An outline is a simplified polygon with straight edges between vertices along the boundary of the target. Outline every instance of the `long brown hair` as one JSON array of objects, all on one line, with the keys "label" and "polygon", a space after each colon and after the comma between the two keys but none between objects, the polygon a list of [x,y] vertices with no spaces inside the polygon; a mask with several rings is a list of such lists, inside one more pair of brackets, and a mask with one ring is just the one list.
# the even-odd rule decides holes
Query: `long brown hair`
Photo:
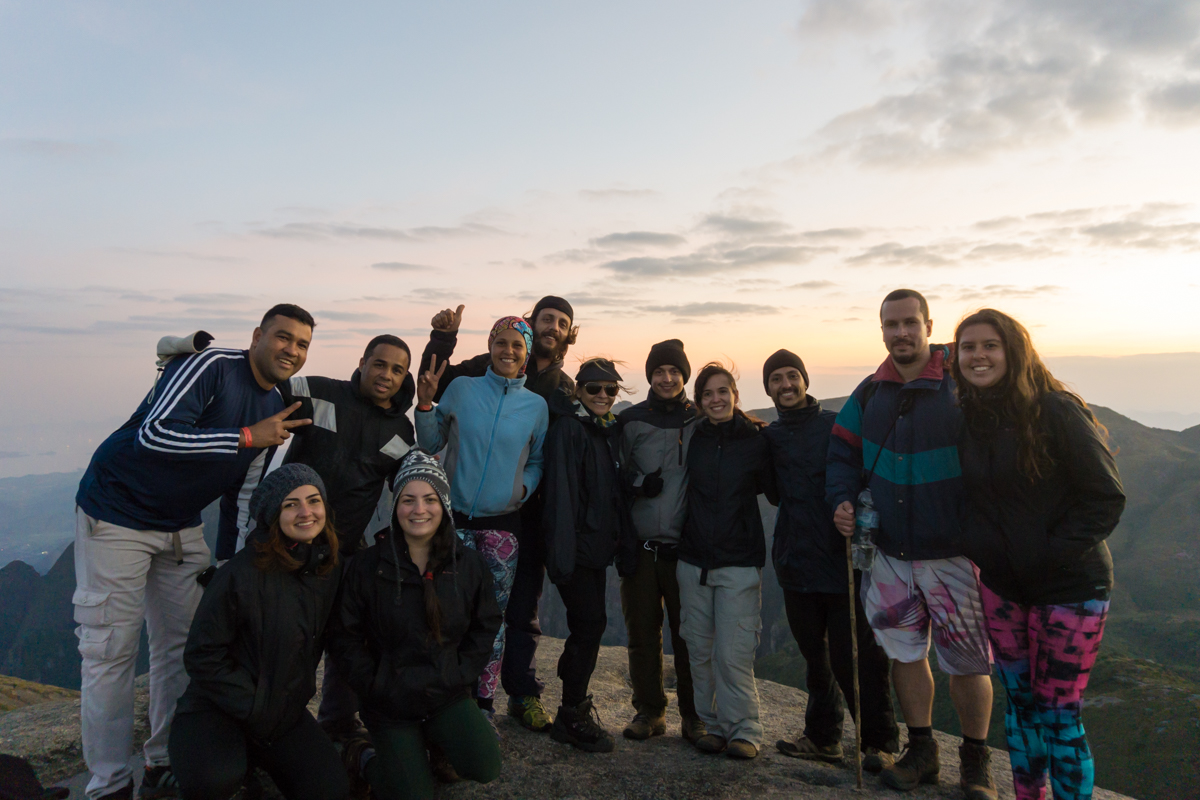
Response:
[{"label": "long brown hair", "polygon": [[[969,315],[959,322],[955,332],[955,356],[950,360],[959,403],[968,420],[991,419],[997,421],[1002,418],[1015,422],[1018,440],[1018,469],[1023,476],[1032,481],[1041,478],[1055,462],[1048,448],[1048,440],[1040,426],[1041,398],[1052,392],[1063,393],[1081,406],[1103,434],[1107,433],[1083,400],[1052,375],[1040,358],[1025,327],[1011,316],[990,308],[983,308]],[[972,325],[989,324],[998,333],[1004,349],[1006,373],[994,389],[980,390],[966,380],[959,363],[957,352],[963,331]]]},{"label": "long brown hair", "polygon": [[[443,643],[441,627],[442,615],[441,607],[434,585],[433,576],[448,566],[456,571],[456,557],[457,535],[450,509],[443,506],[443,518],[430,543],[430,551],[422,579],[424,612],[430,638],[439,644]],[[396,538],[403,540],[404,535],[393,511],[391,528],[389,538],[396,563],[400,564],[396,545]],[[398,579],[397,592],[402,591]]]},{"label": "long brown hair", "polygon": [[694,383],[694,396],[695,412],[697,416],[701,417],[705,416],[701,404],[701,398],[708,381],[718,375],[726,377],[735,396],[734,414],[753,424],[757,427],[761,428],[766,426],[766,422],[743,411],[738,404],[738,397],[736,379],[731,369],[718,362],[714,361],[706,364],[700,371]]},{"label": "long brown hair", "polygon": [[[296,543],[283,534],[278,518],[270,526],[266,541],[253,543],[258,555],[255,560],[255,566],[262,571],[272,571],[293,572],[301,567],[301,562],[297,561],[289,552],[289,546]],[[338,536],[331,520],[327,516],[322,532],[313,540],[313,544],[323,535],[331,551],[330,558],[315,570],[318,576],[325,576],[338,565]]]}]

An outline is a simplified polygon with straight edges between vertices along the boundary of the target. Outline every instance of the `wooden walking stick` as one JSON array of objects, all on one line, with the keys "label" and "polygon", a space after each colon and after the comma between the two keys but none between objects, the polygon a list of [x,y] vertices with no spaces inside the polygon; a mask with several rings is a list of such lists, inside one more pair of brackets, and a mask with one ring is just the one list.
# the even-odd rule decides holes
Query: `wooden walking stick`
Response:
[{"label": "wooden walking stick", "polygon": [[855,757],[857,788],[861,790],[863,786],[863,776],[861,746],[861,708],[859,686],[859,675],[856,612],[856,590],[852,557],[852,547],[851,540],[848,536],[846,540],[846,560],[848,573],[849,591],[849,613],[851,632],[852,670],[852,682],[854,697]]}]

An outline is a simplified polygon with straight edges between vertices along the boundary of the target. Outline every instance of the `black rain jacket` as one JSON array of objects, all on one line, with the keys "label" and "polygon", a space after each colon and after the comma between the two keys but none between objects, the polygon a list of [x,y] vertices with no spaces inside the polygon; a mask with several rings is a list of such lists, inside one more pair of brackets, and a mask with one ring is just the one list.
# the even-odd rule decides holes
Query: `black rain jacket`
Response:
[{"label": "black rain jacket", "polygon": [[1026,605],[1069,604],[1107,597],[1113,585],[1112,559],[1105,540],[1117,525],[1125,505],[1125,497],[1114,458],[1087,411],[1065,393],[1055,392],[1042,397],[1040,427],[1054,464],[1041,478],[1032,483],[1018,472],[1018,439],[1014,423],[988,414],[970,414],[959,449],[965,485],[964,553],[979,567],[983,584],[1008,601]]},{"label": "black rain jacket", "polygon": [[[551,410],[559,416],[548,432],[545,445],[544,504],[541,523],[546,545],[546,567],[551,581],[556,584],[569,582],[576,566],[603,570],[613,562],[621,538],[634,536],[628,510],[629,502],[622,487],[618,454],[618,426],[601,427],[595,416],[579,403],[560,393],[551,397]],[[631,565],[623,558],[617,569],[621,575],[629,575],[636,570],[636,561]]]},{"label": "black rain jacket", "polygon": [[217,709],[242,723],[251,739],[266,745],[293,728],[301,719],[316,690],[315,673],[324,648],[325,628],[333,609],[342,571],[339,565],[322,577],[314,572],[333,555],[320,536],[313,544],[297,544],[293,556],[303,564],[296,572],[262,571],[253,564],[258,552],[250,543],[217,570],[203,595],[191,626],[184,652],[184,666],[191,680],[177,707],[177,714]]},{"label": "black rain jacket", "polygon": [[482,555],[457,541],[454,561],[436,572],[432,578],[441,608],[441,644],[433,639],[425,617],[423,578],[409,557],[402,536],[392,545],[393,531],[379,535],[377,543],[357,555],[347,566],[340,603],[331,628],[330,651],[367,714],[375,713],[389,720],[421,721],[464,697],[469,697],[490,657],[502,619],[490,573]]},{"label": "black rain jacket", "polygon": [[802,408],[780,410],[778,419],[762,431],[769,444],[780,499],[773,540],[772,559],[778,582],[783,589],[795,592],[845,594],[847,590],[845,540],[833,525],[833,515],[825,501],[825,474],[830,438],[837,413],[823,409],[817,401],[813,400]]},{"label": "black rain jacket", "polygon": [[765,563],[765,537],[757,496],[765,493],[771,502],[778,503],[774,475],[767,440],[757,425],[738,414],[730,421],[714,425],[705,418],[695,425],[687,456],[688,483],[687,490],[687,514],[679,549],[680,560],[706,570],[732,566],[763,567]]}]

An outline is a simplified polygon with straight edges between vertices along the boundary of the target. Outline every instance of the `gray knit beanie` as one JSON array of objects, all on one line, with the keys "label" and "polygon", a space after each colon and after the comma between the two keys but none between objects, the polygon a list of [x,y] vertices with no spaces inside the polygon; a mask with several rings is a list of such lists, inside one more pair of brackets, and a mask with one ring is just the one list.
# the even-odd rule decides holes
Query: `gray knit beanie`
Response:
[{"label": "gray knit beanie", "polygon": [[249,511],[259,530],[265,532],[278,520],[283,502],[292,491],[306,485],[311,485],[317,488],[323,500],[327,503],[327,492],[323,481],[319,474],[309,466],[297,463],[291,463],[278,468],[264,477],[254,491],[249,504]]}]

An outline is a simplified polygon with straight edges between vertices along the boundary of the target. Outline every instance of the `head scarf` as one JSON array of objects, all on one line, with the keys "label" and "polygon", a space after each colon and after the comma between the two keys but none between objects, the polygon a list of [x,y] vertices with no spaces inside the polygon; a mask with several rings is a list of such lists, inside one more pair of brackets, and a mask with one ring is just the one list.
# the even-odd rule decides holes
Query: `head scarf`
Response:
[{"label": "head scarf", "polygon": [[518,375],[524,375],[530,357],[532,353],[533,332],[528,322],[518,316],[506,316],[496,321],[488,337],[488,345],[489,353],[496,338],[502,331],[510,329],[520,332],[525,341],[527,354],[526,360],[519,369]]}]

